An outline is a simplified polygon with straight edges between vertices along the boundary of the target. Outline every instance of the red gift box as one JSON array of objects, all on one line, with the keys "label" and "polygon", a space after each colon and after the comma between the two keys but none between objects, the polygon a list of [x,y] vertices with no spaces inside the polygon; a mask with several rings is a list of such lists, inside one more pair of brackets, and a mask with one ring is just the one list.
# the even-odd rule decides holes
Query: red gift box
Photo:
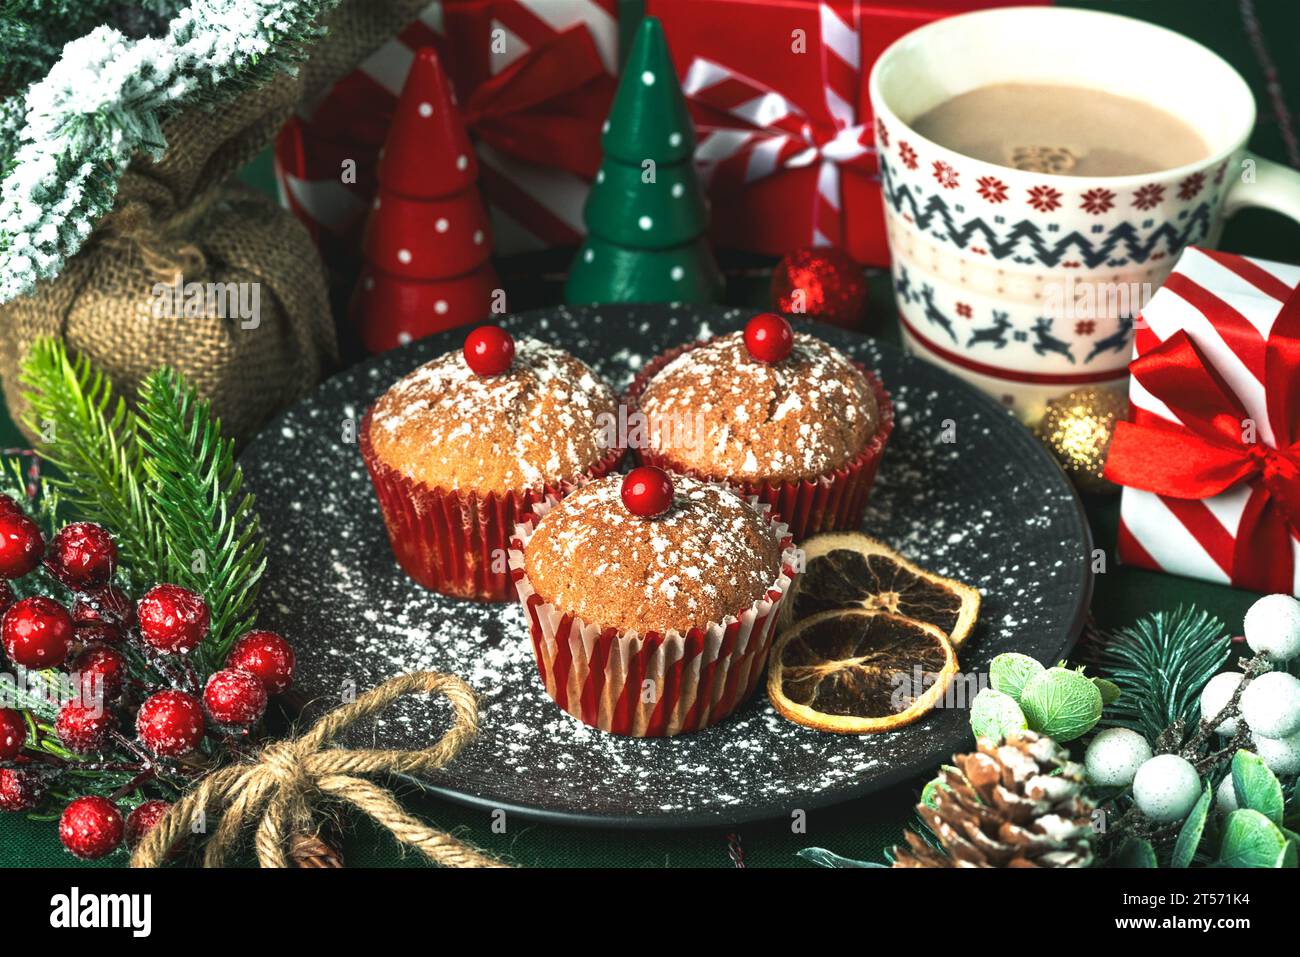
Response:
[{"label": "red gift box", "polygon": [[[577,243],[582,235],[581,208],[600,159],[599,134],[613,94],[617,39],[613,0],[445,0],[430,4],[419,17],[335,85],[325,97],[289,120],[276,139],[275,166],[283,202],[306,224],[331,266],[354,264],[359,260],[360,229],[375,189],[375,166],[402,86],[417,48],[434,47],[452,82],[481,161],[481,182],[491,215],[495,252],[503,254]],[[343,177],[348,160],[355,165],[355,176]]]},{"label": "red gift box", "polygon": [[637,8],[661,19],[698,129],[697,162],[705,176],[712,207],[712,234],[717,246],[779,255],[809,244],[840,244],[860,263],[886,266],[889,260],[871,124],[868,78],[875,59],[895,40],[923,24],[956,13],[1006,5],[986,0],[927,0],[913,4],[882,4],[835,0],[643,0],[621,6],[622,17],[634,16]]}]

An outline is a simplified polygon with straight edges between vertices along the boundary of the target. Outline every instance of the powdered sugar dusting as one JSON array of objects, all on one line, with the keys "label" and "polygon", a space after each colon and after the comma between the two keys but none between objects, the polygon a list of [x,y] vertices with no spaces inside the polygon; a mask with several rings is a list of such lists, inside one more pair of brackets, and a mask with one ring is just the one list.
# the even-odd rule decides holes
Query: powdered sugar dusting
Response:
[{"label": "powdered sugar dusting", "polygon": [[[488,807],[531,808],[637,821],[647,826],[736,820],[815,807],[927,771],[969,741],[965,706],[945,708],[896,733],[863,737],[825,735],[787,722],[774,713],[762,692],[720,726],[670,740],[622,739],[587,728],[555,707],[540,685],[522,610],[510,605],[477,605],[432,595],[407,581],[392,560],[371,489],[355,445],[340,444],[339,420],[354,416],[401,374],[460,341],[453,332],[384,356],[335,379],[264,432],[243,457],[249,485],[256,493],[271,549],[260,624],[285,632],[299,651],[299,688],[328,707],[344,692],[414,668],[459,673],[481,694],[481,737],[432,783]],[[929,569],[977,585],[985,595],[982,622],[961,655],[963,672],[981,671],[998,652],[1025,651],[1046,662],[1064,656],[1076,617],[1086,601],[1086,532],[1069,486],[1025,431],[987,401],[972,395],[933,368],[857,336],[819,325],[814,331],[880,374],[895,401],[897,418],[864,527]],[[513,317],[503,325],[570,349],[617,387],[625,386],[649,357],[705,333],[738,330],[750,315],[737,310],[648,306],[553,310]],[[446,728],[446,706],[409,702],[357,739],[394,747],[424,747]],[[956,421],[956,442],[945,441],[944,422]]]}]

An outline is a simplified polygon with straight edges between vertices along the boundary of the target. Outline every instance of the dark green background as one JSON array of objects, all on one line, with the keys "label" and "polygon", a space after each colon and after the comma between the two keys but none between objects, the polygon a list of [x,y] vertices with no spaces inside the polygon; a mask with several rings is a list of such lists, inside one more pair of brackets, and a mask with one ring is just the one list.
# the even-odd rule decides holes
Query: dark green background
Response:
[{"label": "dark green background", "polygon": [[[1255,4],[1220,0],[1154,0],[1150,2],[1073,3],[1141,17],[1179,30],[1221,53],[1244,75],[1256,93],[1260,118],[1250,146],[1261,155],[1284,162],[1288,159],[1272,100],[1278,93],[1293,100],[1290,110],[1300,109],[1300,64],[1293,53],[1300,30],[1300,6],[1290,0],[1259,0]],[[403,802],[414,812],[524,866],[730,866],[726,829],[689,830],[669,833],[585,830],[507,820],[505,833],[493,834],[486,814],[426,796],[411,786],[398,786]],[[806,834],[793,834],[789,820],[745,825],[737,829],[748,866],[785,866],[799,863],[795,851],[816,844],[849,856],[879,860],[884,848],[898,840],[923,779],[911,784],[808,815]],[[1222,617],[1236,631],[1253,594],[1119,566],[1111,559],[1107,573],[1098,576],[1092,612],[1102,627],[1126,624],[1148,612],[1194,602]],[[1227,227],[1221,246],[1231,251],[1292,262],[1300,260],[1300,227],[1272,214],[1246,210]],[[73,864],[73,859],[61,850],[53,824],[0,814],[0,866]],[[342,834],[342,850],[349,865],[420,865],[420,855],[403,854],[393,841],[365,822],[350,819]],[[1099,546],[1112,550],[1118,500],[1102,497],[1086,502]],[[1243,24],[1252,11],[1259,19],[1266,45],[1278,72],[1274,95]],[[873,274],[872,316],[889,316],[884,335],[894,337],[893,305],[886,274]],[[739,303],[762,304],[765,281],[762,276],[731,282],[730,297]],[[245,179],[260,188],[273,190],[269,154],[264,154],[247,169]],[[23,440],[0,409],[0,446],[23,445]],[[1090,55],[1113,57],[1118,71],[1140,50],[1090,51]],[[120,853],[98,866],[116,866],[125,862]],[[1292,111],[1291,122],[1300,126],[1300,116]]]}]

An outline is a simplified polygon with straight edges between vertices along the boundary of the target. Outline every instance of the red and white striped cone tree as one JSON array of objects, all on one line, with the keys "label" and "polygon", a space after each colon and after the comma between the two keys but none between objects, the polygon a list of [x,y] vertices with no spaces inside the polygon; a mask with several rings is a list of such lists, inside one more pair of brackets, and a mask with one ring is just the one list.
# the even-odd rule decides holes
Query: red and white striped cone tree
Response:
[{"label": "red and white striped cone tree", "polygon": [[470,140],[455,105],[447,78],[432,48],[419,49],[405,83],[377,169],[378,191],[367,221],[362,246],[365,263],[351,302],[351,319],[366,347],[374,353],[450,328],[480,322],[489,315],[499,280],[490,260],[491,246],[488,218],[477,188],[478,166]]}]

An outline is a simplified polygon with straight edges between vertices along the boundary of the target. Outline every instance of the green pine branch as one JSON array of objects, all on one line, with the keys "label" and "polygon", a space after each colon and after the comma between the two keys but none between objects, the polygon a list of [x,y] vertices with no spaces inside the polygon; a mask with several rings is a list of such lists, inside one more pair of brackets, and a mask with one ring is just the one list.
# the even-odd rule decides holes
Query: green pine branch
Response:
[{"label": "green pine branch", "polygon": [[1104,709],[1101,724],[1134,729],[1153,742],[1178,720],[1192,728],[1199,716],[1199,695],[1204,686],[1227,662],[1230,652],[1230,637],[1223,623],[1203,610],[1180,607],[1171,612],[1158,612],[1144,617],[1135,624],[1115,631],[1095,654],[1093,664],[1121,689],[1119,698]]},{"label": "green pine branch", "polygon": [[[114,398],[109,380],[83,357],[71,358],[60,341],[46,339],[35,342],[19,374],[28,406],[23,418],[28,430],[37,435],[40,454],[62,474],[46,477],[45,485],[57,491],[63,502],[82,518],[102,524],[114,534],[122,561],[135,575],[147,577],[162,566],[164,555],[162,532],[150,507],[136,434],[136,421],[122,397]],[[132,584],[146,584],[140,576]]]},{"label": "green pine branch", "polygon": [[253,496],[242,492],[243,473],[234,460],[234,441],[221,437],[219,421],[212,418],[209,403],[199,400],[195,391],[174,371],[164,368],[151,375],[141,387],[137,436],[154,508],[166,535],[167,580],[199,591],[207,600],[212,616],[211,636],[203,647],[210,670],[220,665],[236,636],[253,627],[257,587],[265,567],[259,520],[253,508]]},{"label": "green pine branch", "polygon": [[114,535],[136,590],[161,582],[179,584],[203,594],[212,615],[211,633],[197,651],[204,674],[219,667],[236,636],[252,627],[259,582],[265,568],[264,546],[252,496],[244,491],[242,471],[234,460],[233,441],[221,437],[219,420],[180,375],[164,367],[149,377],[140,389],[138,412],[131,411],[123,399],[114,397],[109,381],[83,358],[70,358],[62,342],[42,339],[33,345],[20,373],[29,405],[24,421],[38,437],[38,451],[63,474],[45,479],[67,511],[104,525]]}]

